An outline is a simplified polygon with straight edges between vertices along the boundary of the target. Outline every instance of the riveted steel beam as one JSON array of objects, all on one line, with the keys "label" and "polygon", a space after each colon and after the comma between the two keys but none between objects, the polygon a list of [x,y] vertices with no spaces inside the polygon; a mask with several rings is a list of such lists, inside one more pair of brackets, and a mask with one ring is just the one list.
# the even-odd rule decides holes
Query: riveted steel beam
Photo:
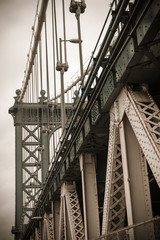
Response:
[{"label": "riveted steel beam", "polygon": [[90,154],[81,154],[80,157],[80,165],[81,171],[82,185],[83,203],[84,221],[85,235],[85,239],[92,239],[97,238],[100,234],[99,212],[98,205],[97,183],[96,176],[96,159],[94,155]]}]

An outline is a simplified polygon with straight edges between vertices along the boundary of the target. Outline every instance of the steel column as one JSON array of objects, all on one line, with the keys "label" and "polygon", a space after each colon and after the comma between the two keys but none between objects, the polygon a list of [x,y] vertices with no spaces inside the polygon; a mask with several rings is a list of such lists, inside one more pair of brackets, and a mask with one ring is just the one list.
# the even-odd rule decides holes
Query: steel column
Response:
[{"label": "steel column", "polygon": [[54,235],[53,220],[53,213],[48,213],[48,212],[44,214],[44,221],[46,228],[46,232],[47,240],[54,240]]},{"label": "steel column", "polygon": [[59,240],[65,239],[65,240],[69,239],[68,240],[72,239],[73,240],[84,240],[84,230],[81,213],[78,197],[76,189],[75,182],[71,182],[71,183],[64,182],[61,188],[61,198],[60,217],[60,223]]},{"label": "steel column", "polygon": [[83,208],[84,213],[85,231],[86,233],[87,231],[87,236],[85,236],[85,239],[94,239],[100,236],[100,231],[99,215],[98,200],[97,188],[96,171],[96,159],[95,155],[89,154],[81,154],[79,160],[80,158],[80,163],[82,180],[82,184],[83,202],[84,210]]},{"label": "steel column", "polygon": [[59,238],[57,239],[62,240],[64,239],[65,240],[67,239],[66,232],[66,220],[65,207],[64,200],[64,196],[61,196],[60,209],[60,213],[59,228],[59,236],[58,234]]},{"label": "steel column", "polygon": [[123,170],[122,163],[121,148],[119,136],[119,131],[117,123],[118,119],[117,110],[116,112],[114,108],[113,111],[110,111],[110,127],[109,140],[108,155],[106,172],[105,193],[104,199],[103,216],[102,230],[102,234],[106,234],[109,232],[114,231],[122,227],[124,227],[125,221],[125,198],[124,187]]},{"label": "steel column", "polygon": [[41,231],[40,227],[36,227],[35,230],[35,240],[41,240]]},{"label": "steel column", "polygon": [[44,182],[47,175],[49,163],[49,135],[48,131],[47,126],[42,126],[41,134],[42,150],[41,152],[42,156],[42,182]]},{"label": "steel column", "polygon": [[[121,142],[121,146],[123,143],[123,150],[124,154],[122,153],[122,158],[124,168],[124,172],[128,170],[128,174],[124,175],[125,192],[127,207],[128,224],[130,225],[144,221],[152,218],[152,211],[150,191],[148,178],[148,174],[146,164],[146,160],[143,155],[138,142],[129,122],[125,116],[124,119],[120,126],[121,132],[120,136]],[[146,226],[145,225],[135,230],[134,234],[136,239],[145,239],[147,240],[154,239],[153,229],[153,225],[152,223]],[[126,157],[123,157],[126,153]],[[127,164],[126,162],[127,159]]]},{"label": "steel column", "polygon": [[[159,167],[159,164],[156,158],[156,153],[157,147],[153,148],[153,144],[155,146],[156,142],[153,138],[154,134],[159,135],[157,124],[157,120],[159,117],[159,112],[156,105],[151,97],[148,93],[147,89],[143,87],[136,91],[132,91],[129,87],[124,88],[116,101],[118,102],[119,118],[118,124],[119,126],[123,168],[124,176],[124,181],[126,204],[127,211],[128,225],[130,225],[145,221],[152,218],[152,210],[151,199],[148,175],[147,166],[146,160],[147,160],[154,174],[155,178],[158,178],[158,175],[153,164],[155,162]],[[150,224],[139,228],[129,232],[131,234],[130,239],[134,239],[134,237],[137,239],[154,239],[154,227],[152,223]],[[151,153],[147,153],[150,148]],[[146,143],[147,145],[149,149],[146,149]]]},{"label": "steel column", "polygon": [[55,240],[58,239],[59,229],[59,224],[60,218],[59,220],[60,216],[60,201],[56,200],[57,201],[53,201],[52,204],[53,220],[54,236],[54,238]]},{"label": "steel column", "polygon": [[160,173],[159,175],[160,167],[160,148],[159,144],[160,132],[159,128],[160,116],[160,112],[158,107],[148,92],[147,89],[142,88],[141,91],[131,91],[131,89],[129,89],[128,94],[128,96],[126,100],[126,109],[125,111],[138,141],[146,158],[156,180],[158,184],[160,188]]},{"label": "steel column", "polygon": [[15,227],[18,234],[15,235],[15,240],[19,240],[20,238],[20,232],[22,232],[22,227],[23,221],[22,217],[23,209],[23,195],[22,178],[22,126],[18,124],[16,124],[15,133],[16,148],[15,152],[16,156],[16,193],[15,205],[16,210],[15,221]]}]

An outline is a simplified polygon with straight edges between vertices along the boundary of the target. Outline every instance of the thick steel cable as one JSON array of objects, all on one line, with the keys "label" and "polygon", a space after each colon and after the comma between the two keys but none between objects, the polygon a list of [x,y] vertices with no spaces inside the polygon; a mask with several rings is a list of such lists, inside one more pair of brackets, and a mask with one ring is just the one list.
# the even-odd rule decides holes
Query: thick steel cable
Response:
[{"label": "thick steel cable", "polygon": [[54,85],[54,99],[56,96],[56,70],[55,65],[56,67],[55,56],[55,31],[54,22],[53,11],[54,13],[53,4],[53,0],[51,2],[51,7],[52,21],[52,49],[53,53],[52,51],[53,57],[52,55],[53,59],[53,71]]},{"label": "thick steel cable", "polygon": [[40,12],[38,18],[38,23],[37,28],[34,35],[34,40],[30,58],[26,72],[26,78],[24,82],[24,85],[23,85],[21,94],[19,100],[20,101],[22,100],[26,91],[27,85],[28,85],[28,81],[29,81],[32,68],[34,61],[35,55],[37,50],[38,44],[39,41],[42,28],[44,19],[45,16],[48,3],[48,0],[42,0],[42,2]]},{"label": "thick steel cable", "polygon": [[[31,102],[34,102],[34,78],[33,67],[32,70],[32,74],[31,72],[32,76],[31,87]],[[34,65],[33,64],[33,66],[34,66]]]},{"label": "thick steel cable", "polygon": [[[29,63],[30,55],[32,50],[32,46],[33,40],[35,33],[35,27],[37,19],[38,14],[39,4],[40,0],[38,0],[36,8],[36,13],[35,14],[34,21],[32,29],[32,31],[33,29],[32,34],[29,47],[29,51],[27,55],[28,57],[26,65],[25,73],[24,80],[24,85],[25,83],[26,78],[27,80],[27,75],[26,75],[28,67],[29,67]],[[28,83],[27,84],[28,86]]]},{"label": "thick steel cable", "polygon": [[29,92],[29,101],[31,104],[32,98],[32,94],[31,96],[32,88],[32,71],[31,74],[31,81],[29,81],[29,87],[30,85]]},{"label": "thick steel cable", "polygon": [[55,108],[52,107],[51,111],[52,113],[52,119],[53,117],[52,126],[53,126],[52,131],[54,132],[52,132],[53,146],[52,144],[53,149],[53,153],[55,153],[55,142],[54,129],[54,120],[55,112]]},{"label": "thick steel cable", "polygon": [[[45,16],[45,23],[44,21],[45,27],[44,25],[45,29],[45,46],[46,62],[46,75],[47,91],[47,99],[51,98],[50,97],[50,93],[49,78],[49,72],[48,57],[48,46],[47,31],[47,19]],[[44,130],[46,130],[47,138],[47,145],[49,145],[49,131],[48,133],[49,129],[49,108],[47,105],[47,129]],[[47,160],[47,152],[45,152],[46,158]],[[48,161],[49,159],[49,150],[48,152]],[[48,163],[49,165],[49,162]]]},{"label": "thick steel cable", "polygon": [[37,87],[36,80],[37,82],[36,75],[36,62],[37,54],[35,55],[34,66],[34,100],[36,103],[37,97]]},{"label": "thick steel cable", "polygon": [[64,53],[65,63],[67,63],[67,57],[66,42],[66,28],[65,13],[65,7],[64,0],[62,0],[62,4],[63,16],[63,30],[64,40],[63,38],[64,42]]},{"label": "thick steel cable", "polygon": [[39,83],[38,78],[39,80],[38,67],[38,52],[37,54],[36,57],[37,55],[36,62],[36,86],[37,84],[36,89],[36,100],[38,103],[39,91]]},{"label": "thick steel cable", "polygon": [[83,81],[84,81],[86,74],[89,70],[90,68],[91,63],[93,59],[94,55],[96,51],[101,38],[107,23],[112,10],[113,5],[115,1],[116,0],[113,0],[110,6],[110,9],[109,10],[106,18],[101,31],[95,46],[93,51],[92,54],[92,55],[88,64],[87,69],[86,68],[83,78],[82,82]]},{"label": "thick steel cable", "polygon": [[42,82],[43,79],[42,74],[42,43],[40,38],[39,43],[39,58],[40,72],[40,86],[42,91],[43,87],[43,82],[42,84],[43,80]]},{"label": "thick steel cable", "polygon": [[[53,0],[51,2],[51,13],[52,19],[51,17],[52,25],[52,51],[53,67],[53,71],[54,87],[54,98],[56,95],[56,67],[55,52],[55,28],[54,15],[54,11]],[[52,108],[51,112],[52,111],[53,120],[52,125],[53,123],[53,131],[52,136],[53,144],[52,148],[53,146],[53,154],[55,154],[55,141],[54,126],[54,120],[55,112],[55,108]]]},{"label": "thick steel cable", "polygon": [[47,90],[47,97],[49,100],[50,96],[50,91],[49,88],[50,90],[49,85],[49,76],[48,61],[48,50],[47,35],[47,28],[46,17],[45,19],[45,46],[46,60],[46,76]]},{"label": "thick steel cable", "polygon": [[34,100],[36,103],[37,99],[37,54],[35,55],[34,68]]},{"label": "thick steel cable", "polygon": [[31,101],[30,100],[30,83],[27,89],[28,91],[27,98],[28,96],[27,102]]},{"label": "thick steel cable", "polygon": [[57,27],[57,23],[56,10],[56,5],[55,0],[52,0],[54,4],[53,3],[54,9],[54,16],[55,30],[56,46],[56,52],[57,58],[57,62],[59,62],[59,58],[58,45],[58,38]]},{"label": "thick steel cable", "polygon": [[25,99],[26,97],[25,101],[28,102],[29,99],[28,94],[28,87],[25,95]]}]

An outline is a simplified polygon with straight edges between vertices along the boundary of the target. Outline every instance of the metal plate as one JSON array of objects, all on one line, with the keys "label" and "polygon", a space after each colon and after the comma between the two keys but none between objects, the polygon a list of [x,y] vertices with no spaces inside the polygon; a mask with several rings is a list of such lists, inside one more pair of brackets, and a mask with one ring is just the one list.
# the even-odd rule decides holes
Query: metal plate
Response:
[{"label": "metal plate", "polygon": [[101,100],[101,104],[102,104],[101,108],[103,108],[109,98],[111,94],[114,89],[113,75],[111,71],[108,77],[104,86],[103,87],[102,91],[100,95]]},{"label": "metal plate", "polygon": [[137,31],[137,40],[139,46],[142,42],[148,31],[150,27],[157,15],[160,9],[160,1],[158,0],[156,0],[152,2],[152,4],[145,15],[138,27],[136,33]]},{"label": "metal plate", "polygon": [[120,80],[120,79],[128,66],[131,60],[135,53],[134,47],[134,43],[132,38],[131,38],[123,51],[121,55],[117,61],[115,65],[116,75],[116,82],[119,82]]}]

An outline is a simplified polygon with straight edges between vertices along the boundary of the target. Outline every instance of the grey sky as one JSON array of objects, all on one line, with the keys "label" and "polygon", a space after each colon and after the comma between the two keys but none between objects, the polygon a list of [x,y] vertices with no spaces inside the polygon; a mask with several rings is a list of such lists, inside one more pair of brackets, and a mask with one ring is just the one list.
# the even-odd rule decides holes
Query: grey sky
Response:
[{"label": "grey sky", "polygon": [[[15,204],[14,202],[15,188],[14,183],[15,175],[14,177],[15,169],[15,155],[14,150],[15,146],[14,139],[14,129],[12,117],[8,114],[8,110],[14,103],[13,97],[15,96],[15,90],[21,87],[23,79],[31,35],[31,29],[33,22],[37,1],[38,0],[0,0],[0,79],[0,117],[1,121],[0,128],[1,135],[0,142],[0,181],[1,185],[0,190],[0,240],[7,240],[14,239],[10,232],[12,224],[14,226],[14,208]],[[107,13],[110,1],[106,0],[86,0],[87,6],[85,15],[82,20],[82,36],[84,43],[85,51],[89,50],[91,55],[90,47],[92,47],[96,40],[99,34]]]},{"label": "grey sky", "polygon": [[30,38],[31,34],[31,27],[33,22],[33,18],[35,11],[35,6],[36,1],[30,0],[1,0],[0,3],[0,78],[1,76],[0,83],[0,117],[1,121],[0,128],[1,135],[0,142],[0,180],[1,184],[0,191],[0,240],[7,240],[14,239],[10,231],[11,227],[14,223],[14,188],[15,190],[14,183],[14,163],[15,159],[14,154],[14,132],[13,121],[11,117],[8,113],[8,109],[13,105],[13,96],[15,96],[15,91],[17,88],[21,88],[21,83],[23,79],[23,74],[25,66],[26,60],[26,55],[28,51]]}]

